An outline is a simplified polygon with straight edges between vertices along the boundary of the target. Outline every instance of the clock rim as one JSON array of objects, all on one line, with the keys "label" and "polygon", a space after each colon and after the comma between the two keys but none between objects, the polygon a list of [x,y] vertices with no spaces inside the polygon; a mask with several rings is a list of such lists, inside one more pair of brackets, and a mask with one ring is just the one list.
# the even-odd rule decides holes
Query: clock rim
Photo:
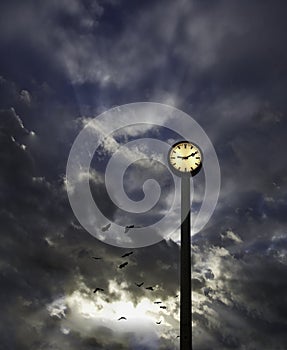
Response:
[{"label": "clock rim", "polygon": [[[182,177],[192,177],[194,176],[201,170],[203,161],[203,153],[200,147],[194,142],[186,140],[182,140],[173,144],[170,148],[168,154],[168,164],[171,171],[176,175]],[[200,165],[194,170],[193,170],[189,172],[183,172],[173,167],[173,166],[170,161],[170,157],[171,151],[178,145],[182,143],[186,143],[191,144],[196,147],[200,151],[201,159]]]}]

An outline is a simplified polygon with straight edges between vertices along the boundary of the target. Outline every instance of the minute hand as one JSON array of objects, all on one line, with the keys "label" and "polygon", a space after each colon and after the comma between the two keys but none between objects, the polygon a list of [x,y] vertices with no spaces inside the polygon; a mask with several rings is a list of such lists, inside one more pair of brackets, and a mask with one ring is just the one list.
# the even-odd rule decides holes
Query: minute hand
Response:
[{"label": "minute hand", "polygon": [[189,155],[181,158],[184,159],[185,159],[185,160],[192,156],[193,156],[198,152],[193,152],[195,153],[192,153]]},{"label": "minute hand", "polygon": [[177,158],[185,159],[185,160],[192,156],[193,156],[198,152],[194,152],[194,153],[189,154],[191,155],[185,156],[177,156]]},{"label": "minute hand", "polygon": [[192,153],[188,156],[185,158],[189,158],[191,156],[195,156],[196,153],[199,153],[197,151],[193,153]]}]

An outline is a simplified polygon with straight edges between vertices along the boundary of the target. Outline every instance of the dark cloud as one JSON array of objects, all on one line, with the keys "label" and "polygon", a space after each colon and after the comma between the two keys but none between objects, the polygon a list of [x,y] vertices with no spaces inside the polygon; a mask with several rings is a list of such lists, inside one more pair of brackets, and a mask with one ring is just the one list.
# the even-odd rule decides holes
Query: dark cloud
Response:
[{"label": "dark cloud", "polygon": [[[197,251],[199,260],[204,260],[199,256],[210,257],[209,264],[213,263],[214,279],[205,281],[210,288],[207,298],[203,300],[200,308],[195,312],[194,317],[197,327],[212,336],[213,347],[240,349],[247,344],[253,349],[260,347],[273,348],[286,342],[284,330],[286,326],[284,320],[285,314],[284,297],[285,283],[283,276],[286,270],[285,262],[280,261],[280,253],[276,250],[269,250],[273,242],[267,241],[263,250],[259,245],[239,260],[233,258],[228,251],[221,251],[216,248],[204,248]],[[195,338],[201,348],[201,338]],[[206,254],[205,249],[209,249],[212,255]],[[264,331],[268,332],[268,337],[262,336]],[[220,272],[215,273],[220,263]],[[217,259],[221,260],[216,263]]]},{"label": "dark cloud", "polygon": [[[193,238],[193,340],[195,349],[285,349],[286,340],[286,180],[286,49],[284,45],[286,32],[285,7],[284,2],[232,1],[147,1],[141,4],[130,1],[47,1],[40,4],[32,1],[1,2],[0,46],[2,54],[0,58],[0,210],[1,225],[0,258],[1,345],[3,349],[172,349],[179,344],[178,335],[179,246],[172,241],[164,241],[150,247],[134,249],[125,268],[118,269],[127,250],[107,245],[90,236],[77,222],[69,206],[65,185],[65,171],[67,159],[73,140],[83,125],[83,120],[115,105],[143,100],[169,103],[195,116],[209,135],[219,156],[222,178],[222,186],[218,206],[208,226]],[[120,308],[114,304],[131,301],[134,314],[141,317],[135,307],[145,300],[149,300],[150,323],[141,319],[121,324],[116,319],[129,310],[126,303],[119,316],[112,312]],[[91,180],[95,197],[112,219],[117,216],[101,181],[103,169],[99,169],[99,178]],[[160,300],[167,305],[168,310],[152,309],[155,300]],[[143,193],[128,185],[133,198],[139,198]],[[164,328],[156,328],[155,320],[160,319]],[[96,287],[104,288],[104,293],[92,293]],[[168,194],[168,180],[161,178]],[[198,179],[198,190],[202,190],[202,179]],[[100,256],[102,260],[94,261],[91,256]],[[154,286],[154,291],[145,290],[146,286]],[[132,175],[127,174],[127,180],[131,183]],[[103,309],[108,316],[108,322],[103,316]],[[142,288],[134,285],[143,281]]]}]

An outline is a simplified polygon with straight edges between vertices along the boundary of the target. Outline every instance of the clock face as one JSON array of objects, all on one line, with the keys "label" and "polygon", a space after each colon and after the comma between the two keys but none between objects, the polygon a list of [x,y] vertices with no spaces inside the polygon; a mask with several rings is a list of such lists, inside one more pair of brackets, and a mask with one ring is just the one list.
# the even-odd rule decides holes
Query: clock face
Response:
[{"label": "clock face", "polygon": [[171,167],[178,175],[182,175],[186,174],[193,175],[199,171],[201,167],[202,163],[202,155],[199,147],[192,143],[187,141],[181,141],[172,146],[169,152],[168,159],[169,163]]}]

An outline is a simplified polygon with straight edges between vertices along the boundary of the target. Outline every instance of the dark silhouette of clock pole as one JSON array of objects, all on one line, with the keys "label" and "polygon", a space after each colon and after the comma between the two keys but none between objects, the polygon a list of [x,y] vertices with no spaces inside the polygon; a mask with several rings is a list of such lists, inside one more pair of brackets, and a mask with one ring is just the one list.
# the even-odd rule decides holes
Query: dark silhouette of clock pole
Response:
[{"label": "dark silhouette of clock pole", "polygon": [[202,155],[200,149],[195,144],[188,141],[180,141],[172,146],[169,152],[168,159],[169,165],[172,172],[181,177],[181,242],[180,265],[180,350],[192,350],[192,295],[191,262],[191,254],[190,203],[190,177],[198,173],[202,165]]},{"label": "dark silhouette of clock pole", "polygon": [[192,308],[191,263],[191,243],[190,220],[190,176],[182,176],[181,181],[181,243],[180,266],[180,350],[190,350],[192,347]]}]

